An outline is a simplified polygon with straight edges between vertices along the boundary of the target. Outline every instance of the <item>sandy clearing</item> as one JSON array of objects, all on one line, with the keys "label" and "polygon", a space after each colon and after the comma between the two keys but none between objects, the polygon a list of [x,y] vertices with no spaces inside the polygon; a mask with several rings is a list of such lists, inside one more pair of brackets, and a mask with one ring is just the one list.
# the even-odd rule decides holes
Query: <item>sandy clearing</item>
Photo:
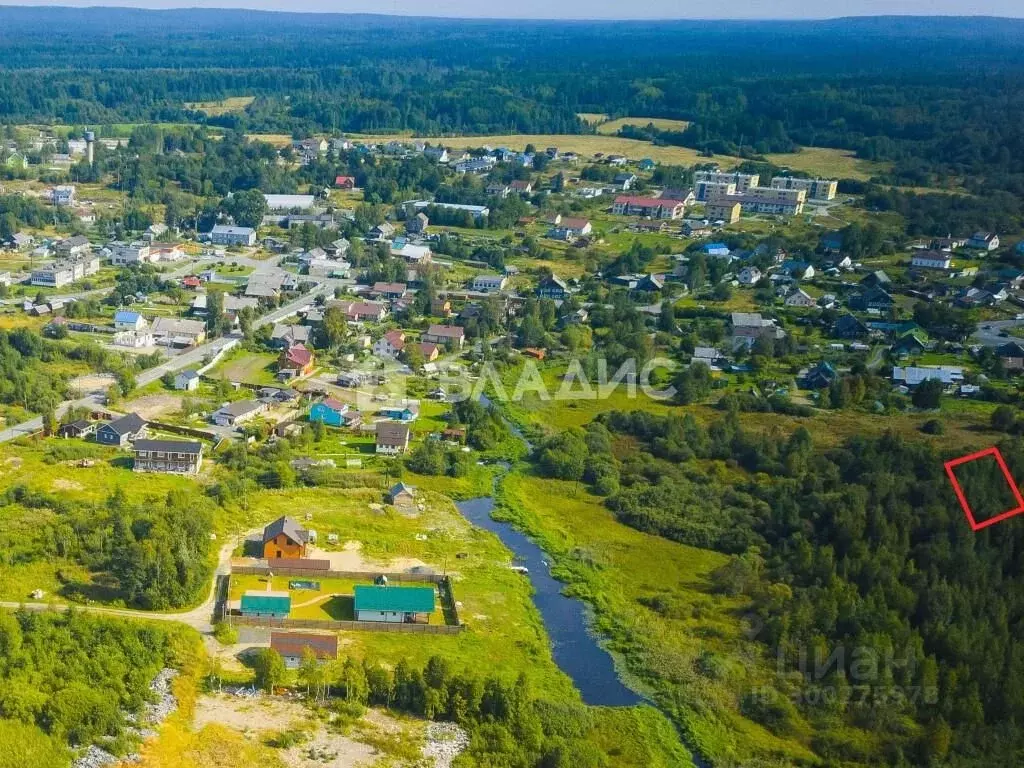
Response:
[{"label": "sandy clearing", "polygon": [[53,490],[70,491],[79,491],[84,489],[84,486],[76,481],[63,478],[57,478],[53,480],[52,485]]},{"label": "sandy clearing", "polygon": [[311,547],[309,557],[316,559],[325,559],[331,562],[331,570],[340,571],[357,571],[370,572],[385,570],[393,572],[400,571],[407,571],[417,568],[424,568],[428,565],[423,561],[416,558],[396,558],[386,562],[378,561],[363,556],[361,550],[362,544],[358,541],[346,541],[341,551],[328,551],[315,547]]},{"label": "sandy clearing", "polygon": [[112,384],[116,383],[115,376],[108,374],[89,374],[77,377],[71,380],[69,388],[73,391],[78,391],[84,394],[99,392],[105,392]]},{"label": "sandy clearing", "polygon": [[148,421],[179,410],[183,399],[181,395],[167,394],[153,394],[141,397],[130,402],[130,409]]}]

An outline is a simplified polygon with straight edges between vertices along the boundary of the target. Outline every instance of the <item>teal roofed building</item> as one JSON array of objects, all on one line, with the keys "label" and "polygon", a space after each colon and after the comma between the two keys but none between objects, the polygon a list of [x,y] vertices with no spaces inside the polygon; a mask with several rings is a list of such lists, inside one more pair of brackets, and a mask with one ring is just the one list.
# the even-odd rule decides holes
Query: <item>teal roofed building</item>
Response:
[{"label": "teal roofed building", "polygon": [[397,623],[427,623],[429,616],[435,609],[435,592],[434,587],[377,586],[362,585],[354,587],[354,612],[357,621],[367,621]]},{"label": "teal roofed building", "polygon": [[291,600],[289,593],[285,592],[263,591],[250,590],[244,593],[240,603],[240,613],[245,616],[280,618],[287,618],[290,612]]}]

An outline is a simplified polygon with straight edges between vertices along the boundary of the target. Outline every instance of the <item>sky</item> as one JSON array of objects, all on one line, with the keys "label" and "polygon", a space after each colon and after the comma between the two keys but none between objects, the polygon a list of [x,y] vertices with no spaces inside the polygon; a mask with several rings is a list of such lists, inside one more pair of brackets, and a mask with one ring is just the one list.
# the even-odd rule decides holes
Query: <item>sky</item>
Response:
[{"label": "sky", "polygon": [[791,19],[875,15],[972,15],[1024,17],[1024,0],[834,0],[828,3],[809,3],[805,0],[734,0],[730,3],[711,4],[682,0],[645,0],[641,3],[632,4],[617,0],[514,0],[502,3],[482,3],[478,0],[434,0],[426,5],[420,0],[213,0],[207,3],[195,0],[0,0],[0,5],[76,6],[125,6],[145,8],[238,8],[308,12],[369,13],[451,17],[603,19]]}]

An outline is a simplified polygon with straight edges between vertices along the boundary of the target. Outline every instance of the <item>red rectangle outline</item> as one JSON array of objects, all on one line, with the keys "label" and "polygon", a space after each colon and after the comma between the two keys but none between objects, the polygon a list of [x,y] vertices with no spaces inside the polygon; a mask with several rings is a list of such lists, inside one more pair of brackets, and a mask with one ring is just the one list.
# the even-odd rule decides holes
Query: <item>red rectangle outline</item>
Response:
[{"label": "red rectangle outline", "polygon": [[[1016,515],[1024,512],[1024,499],[1008,468],[998,448],[994,446],[944,463],[945,469],[965,514],[972,531],[977,531]],[[981,522],[977,522],[964,494],[963,490],[953,471],[955,467],[990,455],[994,457],[1009,486],[1017,504],[1016,508],[1006,511]]]}]

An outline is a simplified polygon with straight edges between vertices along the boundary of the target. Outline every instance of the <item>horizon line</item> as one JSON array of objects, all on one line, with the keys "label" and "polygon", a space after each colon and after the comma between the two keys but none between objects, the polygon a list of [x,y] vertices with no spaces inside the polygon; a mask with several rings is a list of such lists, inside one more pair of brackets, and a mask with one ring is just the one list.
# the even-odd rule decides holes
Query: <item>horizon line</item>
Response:
[{"label": "horizon line", "polygon": [[366,11],[358,10],[348,11],[266,8],[237,5],[200,6],[184,4],[159,7],[129,0],[105,4],[87,3],[69,5],[63,3],[59,4],[14,2],[10,3],[0,0],[0,12],[9,9],[32,11],[46,11],[127,10],[151,13],[196,12],[209,13],[224,12],[304,16],[347,17],[351,16],[434,20],[548,22],[579,24],[610,22],[667,23],[690,22],[739,23],[804,23],[867,20],[949,20],[954,19],[1008,21],[1024,21],[1024,16],[1007,16],[995,14],[934,13],[850,13],[833,16],[733,16],[717,17],[679,16],[675,17],[597,16],[591,17],[569,16],[498,16],[432,15],[382,10]]}]

